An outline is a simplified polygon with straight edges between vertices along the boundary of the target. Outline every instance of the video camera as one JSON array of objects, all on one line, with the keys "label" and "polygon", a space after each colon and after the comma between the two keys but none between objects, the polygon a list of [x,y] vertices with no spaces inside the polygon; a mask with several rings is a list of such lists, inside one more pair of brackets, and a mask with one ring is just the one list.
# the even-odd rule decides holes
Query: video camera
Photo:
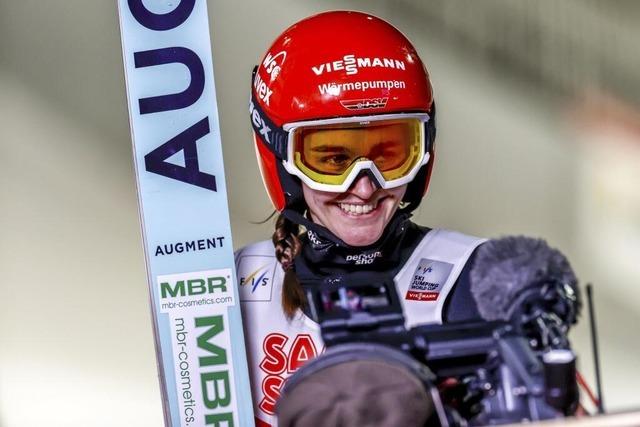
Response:
[{"label": "video camera", "polygon": [[[362,360],[375,353],[390,363],[403,364],[419,378],[433,398],[436,411],[426,425],[433,426],[495,425],[558,418],[574,412],[578,402],[578,392],[575,376],[575,357],[569,348],[561,317],[533,310],[530,300],[522,302],[524,308],[516,321],[485,321],[406,327],[399,298],[392,280],[375,283],[354,274],[347,284],[339,282],[332,286],[321,283],[304,283],[310,315],[319,325],[327,350],[323,356],[311,361],[290,378],[283,391],[283,398],[302,382],[331,365],[351,360]],[[537,296],[535,301],[557,301],[564,288],[560,285],[546,288],[545,295]]]}]

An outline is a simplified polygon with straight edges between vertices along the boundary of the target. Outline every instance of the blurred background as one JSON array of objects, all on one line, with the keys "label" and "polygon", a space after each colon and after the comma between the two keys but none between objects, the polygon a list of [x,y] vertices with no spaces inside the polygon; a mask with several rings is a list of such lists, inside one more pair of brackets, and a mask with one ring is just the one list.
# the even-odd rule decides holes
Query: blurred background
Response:
[{"label": "blurred background", "polygon": [[[633,331],[640,323],[640,83],[640,2],[632,0],[604,1],[415,0],[321,1],[279,0],[273,2],[217,0],[208,2],[218,102],[235,248],[271,236],[273,222],[255,226],[272,212],[257,170],[247,117],[250,71],[277,35],[294,21],[329,8],[364,10],[391,21],[413,41],[431,73],[438,105],[438,156],[430,192],[416,216],[417,223],[491,237],[517,233],[541,237],[568,256],[582,283],[594,283],[606,405],[612,411],[640,408],[638,361],[640,342]],[[161,426],[162,417],[137,204],[116,1],[0,0],[0,325],[0,426]],[[572,335],[583,374],[594,384],[587,311]]]}]

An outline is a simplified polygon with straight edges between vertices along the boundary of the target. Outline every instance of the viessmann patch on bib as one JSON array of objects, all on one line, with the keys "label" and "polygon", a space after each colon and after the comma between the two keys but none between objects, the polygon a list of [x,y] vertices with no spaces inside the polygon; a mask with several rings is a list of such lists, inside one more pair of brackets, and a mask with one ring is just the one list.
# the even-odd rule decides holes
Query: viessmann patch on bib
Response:
[{"label": "viessmann patch on bib", "polygon": [[453,264],[424,258],[420,261],[413,275],[407,292],[405,296],[405,300],[424,301],[436,301],[453,268]]}]

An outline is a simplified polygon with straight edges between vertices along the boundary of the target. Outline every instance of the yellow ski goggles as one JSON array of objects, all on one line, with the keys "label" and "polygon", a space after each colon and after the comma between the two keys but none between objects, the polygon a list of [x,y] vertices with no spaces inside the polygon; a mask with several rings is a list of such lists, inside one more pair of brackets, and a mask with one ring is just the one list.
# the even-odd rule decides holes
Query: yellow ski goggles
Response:
[{"label": "yellow ski goggles", "polygon": [[287,159],[284,164],[286,171],[297,176],[311,188],[323,191],[346,192],[363,170],[370,171],[369,176],[375,179],[380,187],[387,189],[400,186],[412,181],[420,168],[428,162],[429,154],[425,147],[425,124],[429,119],[428,114],[392,114],[374,116],[343,118],[293,123],[282,126],[288,132]]}]

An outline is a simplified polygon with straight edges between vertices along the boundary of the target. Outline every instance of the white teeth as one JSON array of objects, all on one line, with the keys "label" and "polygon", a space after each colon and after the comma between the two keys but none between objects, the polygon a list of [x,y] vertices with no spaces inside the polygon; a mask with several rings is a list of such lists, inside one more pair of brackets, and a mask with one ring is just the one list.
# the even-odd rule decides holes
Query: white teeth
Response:
[{"label": "white teeth", "polygon": [[357,215],[366,214],[372,211],[377,207],[377,203],[367,204],[358,204],[340,203],[339,205],[342,210],[348,213]]}]

